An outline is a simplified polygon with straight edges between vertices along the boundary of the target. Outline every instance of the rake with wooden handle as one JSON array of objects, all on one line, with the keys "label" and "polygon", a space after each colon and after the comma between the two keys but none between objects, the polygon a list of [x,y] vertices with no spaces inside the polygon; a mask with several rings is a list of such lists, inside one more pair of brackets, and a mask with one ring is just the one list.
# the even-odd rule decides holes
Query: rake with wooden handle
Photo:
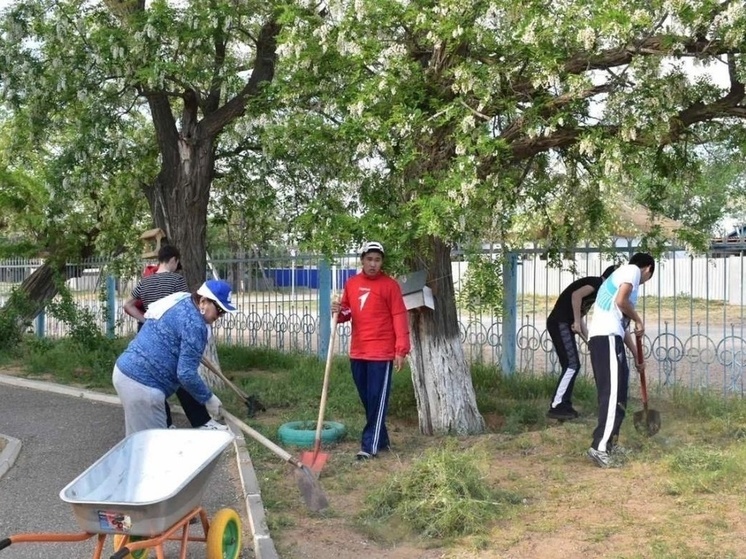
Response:
[{"label": "rake with wooden handle", "polygon": [[231,388],[247,407],[247,417],[251,418],[255,416],[257,411],[266,411],[266,408],[263,403],[254,396],[246,394],[244,391],[224,375],[211,361],[204,357],[202,357],[201,362],[204,366],[219,378]]},{"label": "rake with wooden handle", "polygon": [[239,419],[223,409],[222,414],[224,418],[230,421],[247,435],[262,445],[292,466],[294,469],[294,473],[300,492],[306,505],[311,511],[318,512],[328,507],[328,500],[315,475],[308,467],[301,463],[288,452],[255,430]]}]

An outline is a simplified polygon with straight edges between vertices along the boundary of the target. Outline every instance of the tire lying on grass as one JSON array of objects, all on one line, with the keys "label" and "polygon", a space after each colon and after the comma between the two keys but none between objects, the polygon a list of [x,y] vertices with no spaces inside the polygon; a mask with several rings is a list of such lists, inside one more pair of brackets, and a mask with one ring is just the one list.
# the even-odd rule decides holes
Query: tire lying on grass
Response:
[{"label": "tire lying on grass", "polygon": [[[315,440],[316,422],[308,421],[295,421],[282,424],[278,430],[278,436],[282,444],[305,448],[313,448]],[[341,423],[329,421],[325,421],[322,426],[321,437],[322,444],[329,444],[337,442],[343,438],[346,432],[345,426]]]}]

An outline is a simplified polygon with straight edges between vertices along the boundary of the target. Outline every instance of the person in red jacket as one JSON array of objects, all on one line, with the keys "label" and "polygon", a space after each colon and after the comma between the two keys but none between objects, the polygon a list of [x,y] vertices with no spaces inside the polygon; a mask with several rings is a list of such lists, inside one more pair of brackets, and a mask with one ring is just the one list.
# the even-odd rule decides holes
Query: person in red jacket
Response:
[{"label": "person in red jacket", "polygon": [[338,313],[338,323],[352,321],[350,361],[353,378],[366,414],[366,423],[362,435],[361,449],[357,456],[357,460],[365,460],[376,456],[379,451],[388,450],[390,442],[385,423],[391,389],[392,369],[400,370],[410,349],[409,329],[407,312],[398,282],[383,272],[384,249],[380,242],[366,242],[361,249],[362,271],[348,280],[344,287],[341,300],[332,302],[332,312]]}]

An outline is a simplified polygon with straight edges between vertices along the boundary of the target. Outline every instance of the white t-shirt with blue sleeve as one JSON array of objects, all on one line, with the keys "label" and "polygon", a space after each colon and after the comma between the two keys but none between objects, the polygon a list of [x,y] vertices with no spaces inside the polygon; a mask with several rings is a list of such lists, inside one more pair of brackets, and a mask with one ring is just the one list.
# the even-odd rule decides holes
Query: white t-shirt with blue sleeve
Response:
[{"label": "white t-shirt with blue sleeve", "polygon": [[616,303],[616,298],[620,288],[624,283],[632,284],[632,291],[629,297],[633,304],[637,301],[641,275],[639,266],[627,264],[619,267],[611,276],[602,283],[593,306],[589,329],[589,337],[615,335],[624,337],[623,315]]}]

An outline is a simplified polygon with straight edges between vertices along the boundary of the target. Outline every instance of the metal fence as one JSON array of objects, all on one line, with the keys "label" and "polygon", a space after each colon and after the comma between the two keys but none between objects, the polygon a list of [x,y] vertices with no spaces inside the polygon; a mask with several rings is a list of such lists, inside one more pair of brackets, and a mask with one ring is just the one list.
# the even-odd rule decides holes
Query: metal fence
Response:
[{"label": "metal fence", "polygon": [[[638,304],[646,324],[645,348],[649,377],[661,387],[680,386],[721,390],[725,393],[743,395],[746,340],[744,329],[744,251],[730,246],[728,252],[716,251],[704,256],[692,256],[673,248],[659,258],[653,279],[642,287]],[[336,259],[333,266],[314,255],[263,258],[220,258],[211,260],[211,270],[231,283],[239,313],[223,318],[213,326],[219,343],[252,346],[325,355],[329,337],[329,304],[331,297],[357,269],[357,256],[347,255]],[[507,297],[500,312],[459,309],[459,325],[466,355],[473,362],[492,363],[538,374],[559,373],[558,361],[545,327],[546,317],[561,290],[577,277],[600,274],[606,266],[635,250],[628,245],[609,255],[592,248],[577,248],[557,267],[549,266],[540,249],[529,248],[508,256],[516,266],[502,268]],[[118,336],[132,336],[136,330],[135,321],[123,313],[123,306],[138,278],[114,278],[107,274],[107,261],[86,261],[79,276],[67,282],[76,302],[98,318],[102,330]],[[4,303],[11,289],[18,285],[42,263],[38,260],[0,261],[0,303]],[[66,336],[69,326],[43,313],[31,327],[40,336]],[[469,264],[454,257],[452,272],[457,293],[470,281]],[[339,325],[335,351],[343,355],[349,346],[350,324]],[[591,374],[587,347],[581,342],[582,374]],[[496,266],[504,255],[495,255]]]}]

